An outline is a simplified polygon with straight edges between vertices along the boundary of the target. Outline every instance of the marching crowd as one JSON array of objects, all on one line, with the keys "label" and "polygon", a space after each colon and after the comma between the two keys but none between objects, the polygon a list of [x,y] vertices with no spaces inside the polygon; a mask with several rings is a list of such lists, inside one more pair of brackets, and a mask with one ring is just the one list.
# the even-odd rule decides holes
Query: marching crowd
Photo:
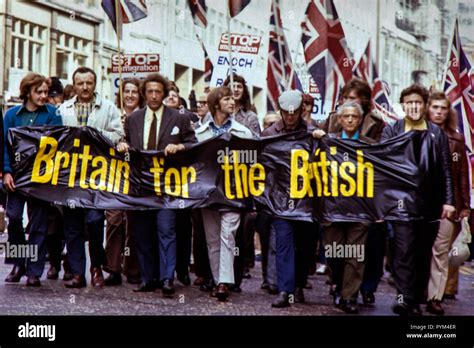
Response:
[{"label": "marching crowd", "polygon": [[[4,282],[17,283],[26,275],[26,286],[40,286],[47,256],[49,260],[48,279],[58,279],[62,265],[64,285],[68,288],[86,288],[86,240],[89,247],[91,282],[92,287],[121,286],[123,275],[129,283],[136,284],[135,292],[152,292],[159,289],[164,297],[173,297],[175,291],[174,278],[185,286],[190,286],[191,254],[193,259],[194,285],[219,301],[226,301],[232,292],[241,292],[241,285],[255,261],[254,235],[258,232],[262,253],[262,288],[275,296],[270,306],[278,308],[305,301],[304,290],[310,288],[307,275],[314,273],[316,263],[327,264],[329,291],[335,306],[348,313],[357,314],[359,293],[364,304],[374,304],[378,284],[385,268],[390,269],[398,293],[392,310],[399,315],[421,315],[420,304],[426,304],[426,311],[440,315],[445,314],[441,302],[457,295],[458,268],[449,266],[448,252],[460,229],[460,219],[470,216],[470,188],[467,157],[463,135],[457,131],[457,116],[443,93],[412,85],[402,91],[400,101],[406,116],[393,124],[386,124],[381,116],[371,109],[371,90],[367,82],[354,78],[344,86],[339,107],[322,123],[316,123],[311,117],[313,98],[293,89],[280,94],[278,112],[265,115],[262,129],[243,77],[235,75],[221,86],[199,95],[189,109],[177,86],[160,74],[151,74],[143,80],[124,80],[115,103],[101,97],[96,91],[96,74],[91,68],[81,67],[73,73],[72,84],[63,88],[59,80],[30,73],[20,82],[20,96],[23,102],[5,112],[3,134],[5,140],[10,128],[25,126],[52,126],[93,127],[114,143],[118,152],[127,153],[130,147],[139,150],[163,150],[166,157],[184,150],[194,144],[228,132],[242,138],[259,138],[294,132],[309,132],[316,138],[329,137],[372,144],[412,131],[430,132],[433,146],[422,148],[436,158],[436,166],[423,183],[429,190],[420,190],[417,198],[423,205],[423,220],[376,222],[325,221],[311,222],[290,220],[260,212],[248,212],[235,209],[162,209],[129,211],[88,209],[49,205],[38,199],[24,196],[15,190],[15,173],[12,167],[13,155],[6,144],[4,150],[3,182],[7,191],[8,243],[13,244],[29,244],[38,246],[38,259],[12,258],[5,260],[14,266]],[[351,255],[324,257],[324,245],[364,245],[365,257],[361,260]],[[23,229],[24,203],[28,203],[28,225]],[[66,258],[61,256],[66,245]]]}]

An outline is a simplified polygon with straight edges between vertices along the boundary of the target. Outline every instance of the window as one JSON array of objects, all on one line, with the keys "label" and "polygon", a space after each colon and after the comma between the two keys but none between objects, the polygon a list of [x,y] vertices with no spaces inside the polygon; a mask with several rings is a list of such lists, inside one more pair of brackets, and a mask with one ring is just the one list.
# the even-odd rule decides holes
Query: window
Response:
[{"label": "window", "polygon": [[87,66],[91,64],[91,62],[89,58],[92,54],[91,50],[92,46],[91,42],[84,39],[63,33],[59,34],[56,56],[56,75],[61,79],[71,80],[73,70],[80,66]]},{"label": "window", "polygon": [[47,70],[46,61],[47,57],[46,40],[46,30],[44,27],[28,22],[17,19],[13,19],[12,44],[12,52],[10,64],[10,67],[40,73],[46,75],[48,71]]}]

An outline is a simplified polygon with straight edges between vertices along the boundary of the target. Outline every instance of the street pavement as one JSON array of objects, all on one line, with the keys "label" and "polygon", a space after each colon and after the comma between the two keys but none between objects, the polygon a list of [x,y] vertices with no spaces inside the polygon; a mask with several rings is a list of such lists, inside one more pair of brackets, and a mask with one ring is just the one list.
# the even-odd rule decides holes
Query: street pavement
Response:
[{"label": "street pavement", "polygon": [[[262,315],[277,316],[281,315],[328,316],[347,315],[332,305],[332,298],[328,294],[325,275],[312,275],[309,280],[313,287],[311,290],[305,290],[306,304],[293,304],[290,308],[280,309],[271,308],[270,304],[275,297],[260,289],[261,281],[261,264],[257,261],[255,268],[251,269],[251,279],[244,279],[241,293],[232,293],[227,303],[222,303],[210,297],[208,293],[199,291],[198,287],[194,286],[185,287],[175,280],[176,294],[172,299],[163,298],[159,291],[152,293],[135,293],[131,290],[136,286],[125,283],[123,285],[98,289],[89,286],[83,289],[66,289],[61,280],[47,280],[45,271],[41,281],[43,285],[39,288],[29,288],[25,286],[26,276],[17,284],[8,284],[3,281],[11,269],[11,265],[5,265],[0,258],[0,315],[154,315],[177,315],[181,316],[194,315],[244,315],[253,316]],[[445,315],[474,315],[474,264],[466,263],[461,270],[459,295],[456,300],[444,300]],[[395,298],[395,289],[386,282],[388,277],[384,276],[379,286],[374,307],[359,306],[361,316],[380,315],[392,315],[391,306]],[[195,276],[191,274],[192,282]]]}]

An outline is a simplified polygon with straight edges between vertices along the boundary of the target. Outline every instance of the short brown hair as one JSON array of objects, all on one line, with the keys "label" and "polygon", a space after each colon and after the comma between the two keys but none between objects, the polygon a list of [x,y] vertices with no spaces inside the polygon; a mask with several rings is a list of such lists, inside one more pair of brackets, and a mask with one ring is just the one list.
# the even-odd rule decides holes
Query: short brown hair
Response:
[{"label": "short brown hair", "polygon": [[79,74],[90,73],[94,76],[94,83],[96,86],[97,82],[97,76],[95,72],[90,68],[83,66],[81,66],[74,71],[72,78],[73,86],[75,82],[74,80],[76,75],[76,74],[81,73]]},{"label": "short brown hair", "polygon": [[169,80],[165,77],[162,75],[158,73],[154,73],[149,75],[141,82],[141,86],[140,91],[143,97],[145,98],[146,92],[146,84],[150,82],[156,82],[162,84],[164,91],[164,95],[165,99],[168,96],[169,92]]},{"label": "short brown hair", "polygon": [[[455,110],[451,109],[451,103],[450,101],[444,92],[438,91],[434,91],[429,95],[428,104],[428,108],[434,100],[441,100],[446,101],[449,109],[447,118],[445,122],[445,128],[451,130],[452,132],[456,132],[458,127],[457,113]],[[429,121],[429,109],[426,114],[427,114],[427,118]]]},{"label": "short brown hair", "polygon": [[448,102],[448,108],[451,108],[451,103],[450,101],[444,92],[438,91],[433,91],[429,96],[428,100],[428,104],[435,100],[444,100]]},{"label": "short brown hair", "polygon": [[400,103],[404,103],[403,102],[404,97],[413,94],[417,94],[421,96],[425,104],[427,103],[428,99],[429,93],[427,89],[417,84],[413,84],[402,91],[400,95]]},{"label": "short brown hair", "polygon": [[20,87],[20,97],[25,103],[28,99],[28,96],[30,93],[32,89],[40,87],[44,82],[48,85],[48,89],[51,84],[51,80],[48,78],[42,75],[35,73],[29,73],[21,80]]},{"label": "short brown hair", "polygon": [[359,78],[353,78],[347,83],[346,83],[342,89],[341,94],[344,98],[353,90],[361,100],[361,105],[365,115],[367,113],[370,111],[371,103],[372,91],[368,83],[363,80]]},{"label": "short brown hair", "polygon": [[218,109],[220,100],[225,97],[228,96],[232,96],[232,90],[227,86],[223,86],[216,88],[212,89],[210,93],[208,94],[207,101],[208,106],[210,114],[214,115],[216,110]]}]

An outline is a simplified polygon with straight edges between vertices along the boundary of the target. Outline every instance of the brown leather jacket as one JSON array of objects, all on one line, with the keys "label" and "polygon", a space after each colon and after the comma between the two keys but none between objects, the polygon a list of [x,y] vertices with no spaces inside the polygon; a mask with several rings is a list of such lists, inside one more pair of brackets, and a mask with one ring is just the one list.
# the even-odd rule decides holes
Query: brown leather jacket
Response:
[{"label": "brown leather jacket", "polygon": [[[364,116],[361,128],[361,135],[366,136],[373,139],[378,142],[382,134],[385,125],[384,121],[373,112],[370,112]],[[322,128],[326,133],[337,133],[342,131],[342,127],[337,123],[337,116],[336,112],[331,112],[328,117]]]},{"label": "brown leather jacket", "polygon": [[460,133],[446,130],[448,137],[451,156],[451,165],[455,198],[456,218],[457,220],[462,209],[470,209],[470,191],[468,165],[469,164],[466,152],[464,136]]}]

